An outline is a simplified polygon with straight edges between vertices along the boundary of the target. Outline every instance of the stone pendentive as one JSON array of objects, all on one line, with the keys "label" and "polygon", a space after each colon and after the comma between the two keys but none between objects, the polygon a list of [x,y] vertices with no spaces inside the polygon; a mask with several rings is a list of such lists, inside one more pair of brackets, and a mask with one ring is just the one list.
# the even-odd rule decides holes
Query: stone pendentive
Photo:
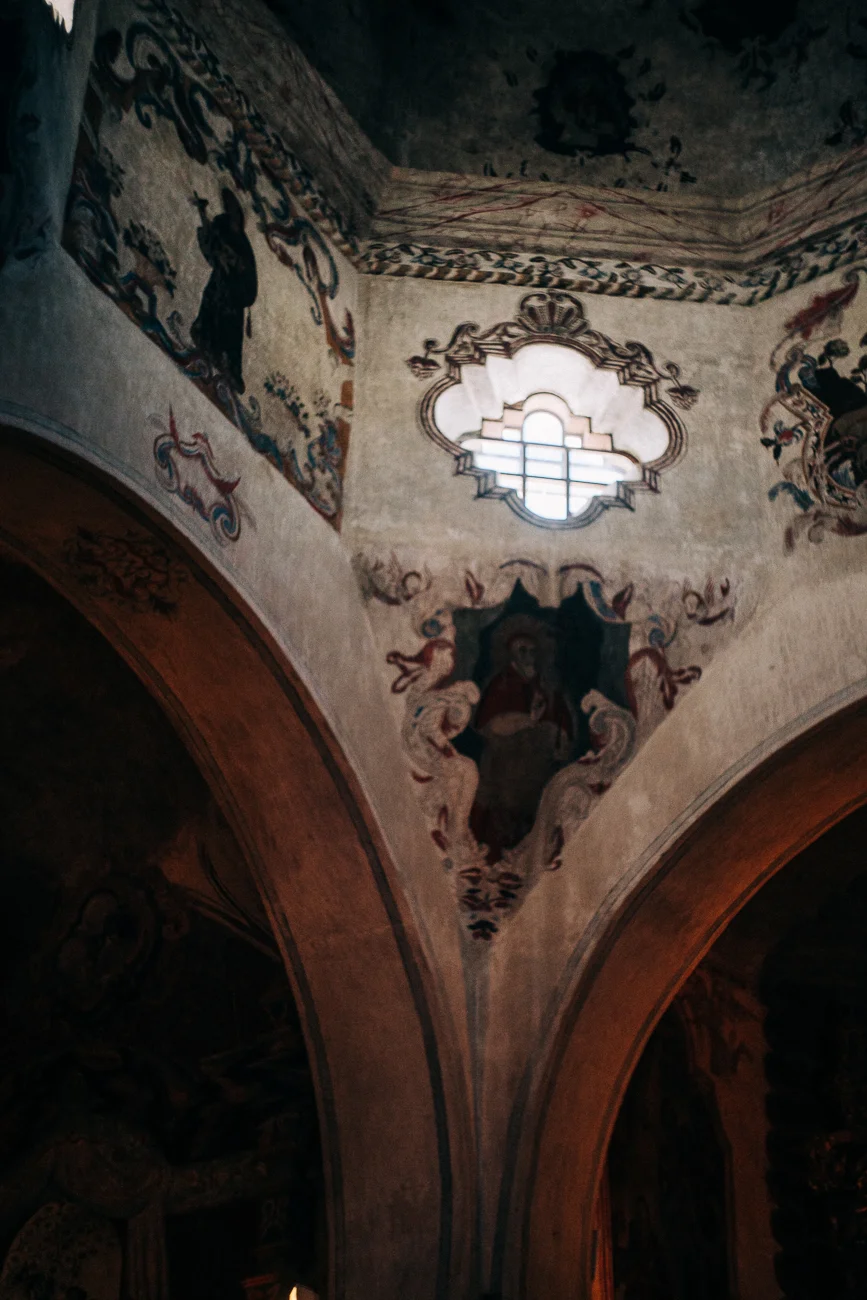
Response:
[{"label": "stone pendentive", "polygon": [[700,678],[711,647],[725,644],[735,620],[736,595],[728,577],[710,577],[694,586],[603,574],[589,563],[564,564],[554,573],[537,561],[517,557],[498,564],[435,575],[423,560],[360,553],[355,564],[383,658],[405,754],[434,845],[454,883],[457,902],[472,937],[489,941],[540,879],[561,868],[563,848],[644,741],[673,708],[682,692]]}]

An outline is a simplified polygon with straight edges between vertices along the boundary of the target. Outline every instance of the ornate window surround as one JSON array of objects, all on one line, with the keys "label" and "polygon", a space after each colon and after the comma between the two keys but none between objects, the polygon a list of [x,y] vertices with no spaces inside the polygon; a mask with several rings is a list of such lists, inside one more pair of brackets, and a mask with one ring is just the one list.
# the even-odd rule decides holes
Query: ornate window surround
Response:
[{"label": "ornate window surround", "polygon": [[[455,460],[455,474],[472,475],[477,479],[477,497],[503,499],[517,515],[538,527],[553,529],[576,529],[593,523],[608,507],[634,508],[634,493],[639,490],[659,492],[659,475],[677,463],[686,452],[687,431],[674,406],[688,411],[699,395],[697,390],[681,382],[679,367],[670,362],[660,368],[647,348],[639,342],[617,343],[590,327],[579,299],[567,291],[545,290],[523,296],[514,317],[483,331],[473,322],[458,324],[447,344],[441,346],[435,338],[426,341],[423,354],[411,357],[407,363],[417,378],[424,380],[442,371],[419,400],[418,416],[423,431]],[[574,350],[584,355],[598,369],[614,371],[621,385],[643,389],[643,407],[658,417],[668,433],[668,443],[661,456],[641,464],[641,478],[618,482],[616,494],[592,497],[584,511],[563,519],[549,519],[529,511],[514,489],[498,485],[496,472],[475,466],[472,452],[446,436],[437,424],[433,413],[438,399],[448,389],[461,383],[463,366],[484,365],[489,356],[511,358],[528,345],[545,343]],[[659,390],[662,384],[670,403],[664,400]]]}]

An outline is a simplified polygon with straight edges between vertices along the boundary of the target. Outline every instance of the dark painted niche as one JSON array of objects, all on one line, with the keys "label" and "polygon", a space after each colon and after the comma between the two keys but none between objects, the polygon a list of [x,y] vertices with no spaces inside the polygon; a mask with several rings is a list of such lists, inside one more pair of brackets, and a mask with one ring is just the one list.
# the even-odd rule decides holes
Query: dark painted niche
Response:
[{"label": "dark painted niche", "polygon": [[738,54],[752,42],[772,42],[780,37],[798,16],[798,0],[704,0],[699,5],[689,11],[704,35],[717,41],[730,55]]},{"label": "dark painted niche", "polygon": [[608,1163],[615,1300],[728,1300],[730,1296],[726,1210],[726,1164],[715,1105],[691,1063],[686,1036],[676,1009],[669,1009],[652,1035],[630,1081],[611,1139]]},{"label": "dark painted niche", "polygon": [[786,1300],[856,1300],[867,1294],[867,942],[867,876],[862,875],[830,899],[814,916],[793,926],[768,955],[762,974],[762,994],[766,1009],[769,1186],[775,1206],[771,1227],[779,1247],[775,1262],[777,1278]]},{"label": "dark painted niche", "polygon": [[[629,704],[625,682],[629,648],[630,625],[604,623],[589,605],[580,587],[557,607],[544,607],[518,580],[506,601],[492,609],[459,609],[454,612],[456,636],[455,680],[471,680],[479,686],[480,697],[469,726],[452,740],[455,748],[478,764],[480,778],[469,822],[479,842],[488,846],[489,862],[499,862],[504,850],[515,846],[532,830],[544,789],[557,771],[591,751],[594,742],[587,714],[580,705],[586,694],[595,688],[623,709]],[[494,734],[498,715],[529,714],[535,723],[514,734]]]},{"label": "dark painted niche", "polygon": [[0,1293],[28,1300],[237,1300],[271,1300],[299,1282],[325,1290],[321,1158],[312,1079],[296,1008],[261,905],[235,841],[194,765],[156,703],[107,642],[50,588],[24,568],[0,561],[0,1262]]},{"label": "dark painted niche", "polygon": [[624,155],[637,147],[631,137],[637,123],[631,112],[635,105],[616,58],[591,50],[556,54],[553,68],[545,85],[534,92],[539,116],[540,129],[535,138],[538,144],[551,152],[572,156],[582,154],[586,156]]}]

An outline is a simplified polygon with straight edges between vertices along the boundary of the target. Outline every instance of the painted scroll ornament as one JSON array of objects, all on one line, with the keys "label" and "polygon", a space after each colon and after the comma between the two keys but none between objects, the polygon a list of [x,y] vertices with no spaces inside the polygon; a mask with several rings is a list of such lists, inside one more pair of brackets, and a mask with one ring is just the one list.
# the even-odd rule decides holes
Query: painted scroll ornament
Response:
[{"label": "painted scroll ornament", "polygon": [[[209,438],[205,433],[195,431],[189,439],[181,438],[173,412],[169,410],[168,429],[155,438],[153,450],[156,474],[160,484],[167,492],[178,496],[181,502],[209,525],[214,539],[222,546],[238,540],[241,530],[241,509],[236,492],[241,477],[227,477],[218,470]],[[150,421],[162,430],[164,425],[157,416]]]}]

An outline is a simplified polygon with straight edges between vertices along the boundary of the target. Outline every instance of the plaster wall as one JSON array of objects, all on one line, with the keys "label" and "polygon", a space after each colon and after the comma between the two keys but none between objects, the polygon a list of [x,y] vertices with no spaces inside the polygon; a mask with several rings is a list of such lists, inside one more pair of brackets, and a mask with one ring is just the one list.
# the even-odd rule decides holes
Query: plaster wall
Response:
[{"label": "plaster wall", "polygon": [[[814,285],[749,310],[685,303],[585,297],[589,323],[618,342],[639,338],[659,363],[673,361],[700,396],[683,418],[689,435],[685,459],[662,475],[660,494],[638,495],[634,511],[610,510],[585,530],[544,531],[515,516],[503,501],[477,500],[473,478],[454,476],[449,457],[418,428],[417,405],[425,386],[405,364],[431,337],[445,342],[464,320],[488,327],[513,316],[523,292],[513,287],[362,277],[334,250],[358,335],[356,409],[348,458],[342,532],[332,529],[217,408],[50,239],[42,257],[7,264],[0,278],[0,411],[7,420],[70,449],[104,469],[177,527],[261,618],[317,700],[365,791],[391,851],[454,1027],[458,1054],[472,1079],[480,1137],[482,1281],[495,1283],[510,1209],[520,1211],[520,1187],[512,1181],[518,1142],[532,1124],[534,1099],[562,1009],[578,985],[607,922],[683,830],[743,773],[812,722],[865,692],[866,537],[827,536],[820,546],[803,537],[787,552],[784,531],[795,509],[787,496],[767,500],[781,472],[760,440],[759,419],[775,382],[768,359],[793,317],[815,299]],[[716,626],[689,629],[679,665],[699,661],[703,676],[680,692],[673,712],[656,714],[633,759],[563,847],[561,867],[538,878],[490,946],[471,940],[418,801],[401,735],[404,711],[385,657],[412,628],[407,611],[362,596],[352,562],[360,555],[388,561],[393,551],[404,568],[429,568],[434,591],[458,574],[495,572],[504,562],[523,558],[546,572],[539,595],[553,605],[559,566],[581,562],[616,580],[665,590],[724,579],[731,584],[733,617]],[[240,527],[233,540],[222,537],[157,472],[155,444],[166,435],[170,410],[182,440],[202,433],[234,504]],[[69,132],[46,187],[56,214],[60,172],[72,162]],[[290,361],[298,378],[321,364],[298,348]],[[77,52],[72,102],[83,97],[86,70]]]},{"label": "plaster wall", "polygon": [[365,362],[359,388],[359,427],[365,429],[352,455],[344,536],[348,545],[413,543],[460,550],[466,556],[520,551],[553,565],[581,554],[602,568],[614,558],[646,556],[655,570],[680,570],[687,551],[698,564],[721,565],[778,550],[773,519],[752,508],[756,475],[766,460],[755,436],[755,389],[763,363],[757,352],[760,335],[754,313],[683,303],[643,302],[585,297],[583,301],[590,325],[620,342],[640,338],[660,363],[670,360],[681,366],[684,380],[701,392],[697,404],[686,417],[690,448],[683,462],[663,476],[661,494],[640,496],[634,512],[612,510],[586,530],[542,531],[515,517],[500,501],[476,501],[474,479],[452,476],[450,460],[420,432],[415,410],[424,388],[405,363],[430,338],[446,342],[458,324],[472,320],[484,328],[512,317],[527,290],[486,284],[456,285],[368,276],[362,280],[365,320]]},{"label": "plaster wall", "polygon": [[[3,351],[3,413],[107,469],[175,523],[243,595],[284,647],[335,729],[378,814],[457,1024],[464,1018],[463,962],[469,986],[473,1068],[483,1140],[478,1166],[485,1189],[484,1239],[492,1249],[503,1177],[559,1010],[577,980],[606,917],[686,825],[742,772],[811,720],[863,691],[867,667],[863,645],[863,539],[834,538],[784,554],[778,507],[750,488],[774,477],[754,427],[765,368],[755,365],[763,321],[759,313],[694,309],[706,332],[715,324],[723,336],[706,338],[703,366],[676,353],[690,379],[719,395],[713,427],[692,413],[687,459],[664,479],[660,496],[639,498],[635,515],[613,511],[585,532],[544,534],[515,518],[503,503],[474,500],[471,480],[451,477],[449,461],[414,425],[418,386],[404,365],[409,320],[390,305],[385,315],[395,323],[394,366],[379,359],[385,326],[372,299],[406,288],[420,297],[426,286],[364,281],[362,380],[347,492],[349,509],[340,537],[248,446],[234,428],[58,250],[27,272],[4,275],[2,330],[16,345]],[[351,571],[351,554],[376,538],[448,568],[526,553],[551,567],[579,556],[602,566],[680,578],[690,564],[722,554],[748,597],[743,630],[713,659],[567,845],[562,870],[544,878],[485,953],[462,938],[453,894],[430,844],[411,786],[387,687],[383,652]],[[181,429],[207,431],[217,463],[235,478],[244,510],[240,540],[222,547],[205,524],[160,488],[154,471],[152,415],[162,416],[170,404]],[[654,329],[660,305],[603,304],[621,311],[601,321],[593,303],[592,321],[612,333],[637,334],[661,355],[678,342],[677,307],[668,307],[667,337]],[[755,377],[733,415],[722,404],[724,381],[718,358],[732,342],[742,369]],[[484,322],[479,299],[490,291],[469,287],[442,313],[442,330],[470,314]],[[700,503],[679,500],[678,481],[689,467],[708,508],[702,537]],[[788,302],[764,311],[767,339],[792,309]],[[610,535],[621,523],[642,535],[641,544],[613,546]],[[491,322],[514,306],[514,291],[497,291]],[[719,430],[733,428],[737,454],[723,453]],[[658,531],[640,517],[660,508],[668,527]],[[420,299],[414,306],[426,337],[434,333]],[[497,534],[488,536],[481,516],[497,519]],[[699,466],[704,447],[717,472]],[[406,500],[415,501],[414,528],[407,519]],[[655,318],[639,326],[637,305]]]},{"label": "plaster wall", "polygon": [[[732,629],[720,637],[705,631],[703,677],[685,692],[565,847],[561,869],[540,880],[486,952],[470,947],[467,969],[474,1019],[474,1070],[480,1130],[479,1178],[483,1188],[483,1240],[497,1280],[497,1234],[502,1247],[515,1147],[561,1011],[578,982],[607,920],[688,825],[740,776],[787,739],[867,689],[865,538],[828,537],[820,546],[803,540],[787,552],[783,532],[793,509],[788,499],[767,500],[780,469],[760,441],[759,418],[775,382],[768,358],[791,318],[817,295],[812,286],[750,311],[678,304],[584,299],[590,324],[619,340],[639,338],[659,361],[673,359],[701,395],[685,419],[690,444],[684,460],[662,476],[659,496],[638,495],[634,513],[611,510],[585,530],[544,532],[515,517],[502,501],[477,500],[472,478],[454,476],[448,458],[418,427],[416,408],[422,387],[404,363],[429,338],[445,341],[457,324],[470,319],[485,327],[512,316],[522,292],[511,288],[439,285],[370,278],[363,282],[366,347],[343,539],[346,546],[385,555],[391,547],[412,567],[428,562],[436,574],[488,567],[522,555],[555,572],[560,564],[581,561],[618,575],[639,574],[651,582],[726,574],[736,586],[737,602]],[[395,611],[369,602],[383,664],[397,625]]]}]

